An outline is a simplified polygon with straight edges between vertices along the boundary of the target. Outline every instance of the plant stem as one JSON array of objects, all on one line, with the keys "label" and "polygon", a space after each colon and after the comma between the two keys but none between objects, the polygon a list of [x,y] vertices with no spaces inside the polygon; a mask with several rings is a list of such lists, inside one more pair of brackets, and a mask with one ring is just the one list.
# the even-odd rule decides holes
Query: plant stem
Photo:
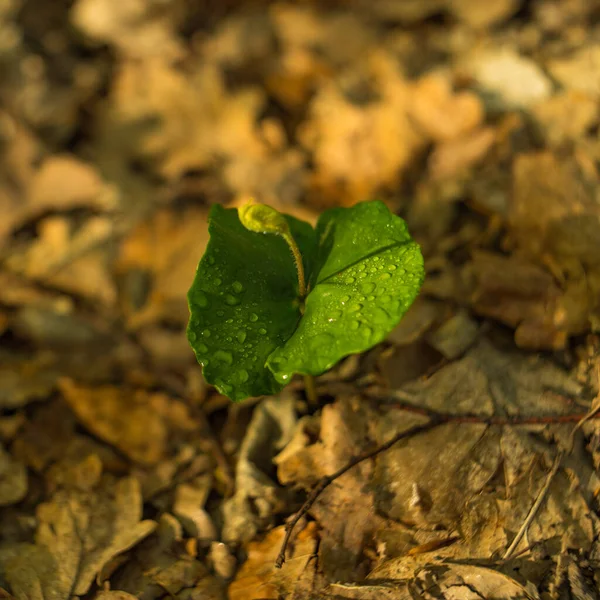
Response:
[{"label": "plant stem", "polygon": [[[307,292],[302,256],[296,242],[291,234],[287,233],[282,236],[290,248],[294,258],[297,272],[299,288],[299,293],[301,305],[301,312],[304,313],[304,302]],[[316,390],[314,377],[311,375],[305,375],[304,378],[306,395],[309,405],[315,407],[318,405],[318,396]]]},{"label": "plant stem", "polygon": [[316,390],[315,381],[314,376],[310,375],[304,375],[305,391],[308,402],[310,406],[316,407],[318,403],[318,396]]},{"label": "plant stem", "polygon": [[282,236],[290,248],[294,258],[298,277],[300,299],[303,303],[307,291],[306,286],[305,277],[301,253],[292,235],[290,234],[282,234]]}]

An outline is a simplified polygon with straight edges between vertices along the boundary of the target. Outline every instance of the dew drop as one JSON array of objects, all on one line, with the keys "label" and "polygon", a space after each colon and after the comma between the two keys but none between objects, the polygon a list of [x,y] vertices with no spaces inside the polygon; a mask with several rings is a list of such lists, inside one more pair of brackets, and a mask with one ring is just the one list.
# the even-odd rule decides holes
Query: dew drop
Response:
[{"label": "dew drop", "polygon": [[227,351],[223,350],[216,350],[213,354],[214,359],[224,362],[230,366],[233,362],[233,358],[231,353]]},{"label": "dew drop", "polygon": [[244,369],[242,369],[237,372],[237,379],[240,383],[244,383],[249,380],[249,376],[248,372]]},{"label": "dew drop", "polygon": [[225,297],[225,303],[230,306],[235,306],[239,304],[240,304],[240,299],[231,294],[227,294]]},{"label": "dew drop", "polygon": [[202,331],[202,335],[203,337],[208,338],[211,336],[211,331],[208,329],[206,329]]},{"label": "dew drop", "polygon": [[216,277],[213,281],[215,285],[217,287],[221,285],[222,281],[220,278]]},{"label": "dew drop", "polygon": [[353,313],[355,312],[359,312],[363,307],[363,305],[359,303],[357,303],[352,305],[351,305],[348,310]]},{"label": "dew drop", "polygon": [[258,316],[254,313],[251,313],[249,316],[249,321],[254,322],[256,322],[258,320]]},{"label": "dew drop", "polygon": [[374,256],[373,259],[374,262],[378,262],[380,259],[380,257],[378,256]]},{"label": "dew drop", "polygon": [[347,284],[351,284],[355,282],[355,278],[353,277],[346,277],[345,282]]},{"label": "dew drop", "polygon": [[208,351],[208,349],[206,345],[202,343],[200,343],[197,345],[197,349],[199,353],[200,352],[204,353]]},{"label": "dew drop", "polygon": [[240,331],[236,334],[236,338],[239,343],[243,343],[246,339],[247,336],[245,332],[244,331]]},{"label": "dew drop", "polygon": [[214,265],[215,264],[215,260],[214,257],[210,256],[207,259],[207,260],[210,265]]},{"label": "dew drop", "polygon": [[197,338],[197,335],[195,331],[191,330],[188,333],[188,337],[191,342],[195,342]]},{"label": "dew drop", "polygon": [[232,285],[232,289],[233,289],[235,293],[239,293],[243,291],[244,289],[244,287],[241,282],[237,281],[234,281]]},{"label": "dew drop", "polygon": [[346,295],[340,298],[341,303],[344,304],[350,300],[350,296]]},{"label": "dew drop", "polygon": [[393,264],[388,267],[389,271],[393,271],[397,269],[396,265]]},{"label": "dew drop", "polygon": [[258,333],[262,335],[266,335],[267,334],[267,330],[266,329],[261,327],[261,328],[258,329]]},{"label": "dew drop", "polygon": [[358,321],[354,320],[350,322],[349,327],[352,330],[356,330],[358,329],[360,325]]},{"label": "dew drop", "polygon": [[379,277],[380,280],[386,280],[391,278],[391,275],[388,273],[382,273]]},{"label": "dew drop", "polygon": [[218,315],[216,316],[222,317],[224,315],[224,311],[220,310],[218,310],[216,314]]},{"label": "dew drop", "polygon": [[233,319],[230,318],[226,320],[225,323],[227,324],[231,324],[233,323]]},{"label": "dew drop", "polygon": [[196,299],[196,303],[199,307],[203,308],[207,307],[209,303],[208,300],[207,296],[203,292],[199,292],[196,296],[195,301]]}]

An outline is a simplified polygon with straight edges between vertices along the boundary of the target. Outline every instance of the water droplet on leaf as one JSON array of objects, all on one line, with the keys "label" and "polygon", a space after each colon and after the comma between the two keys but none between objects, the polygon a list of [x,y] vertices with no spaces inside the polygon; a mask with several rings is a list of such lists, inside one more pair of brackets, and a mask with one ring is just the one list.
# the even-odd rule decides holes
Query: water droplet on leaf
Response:
[{"label": "water droplet on leaf", "polygon": [[252,322],[256,322],[258,319],[258,317],[255,313],[251,313],[249,316],[249,320]]},{"label": "water droplet on leaf", "polygon": [[223,350],[216,350],[213,354],[214,359],[224,362],[229,365],[231,365],[233,361],[233,358],[231,353],[227,351]]},{"label": "water droplet on leaf", "polygon": [[247,337],[245,332],[243,331],[239,331],[236,335],[236,339],[237,339],[239,343],[243,343]]},{"label": "water droplet on leaf", "polygon": [[208,300],[207,295],[202,292],[198,292],[195,299],[196,303],[199,307],[203,308],[207,307],[209,303]]},{"label": "water droplet on leaf", "polygon": [[232,285],[232,290],[233,288],[234,292],[239,293],[243,291],[244,289],[243,285],[239,281],[235,281]]},{"label": "water droplet on leaf", "polygon": [[234,306],[240,304],[240,299],[231,294],[227,294],[225,297],[225,303],[229,305],[230,306]]}]

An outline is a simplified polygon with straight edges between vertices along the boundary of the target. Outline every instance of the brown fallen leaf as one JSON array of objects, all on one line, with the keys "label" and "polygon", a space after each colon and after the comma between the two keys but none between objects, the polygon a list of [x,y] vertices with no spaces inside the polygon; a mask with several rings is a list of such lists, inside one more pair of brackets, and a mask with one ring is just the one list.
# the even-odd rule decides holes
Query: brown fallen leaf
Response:
[{"label": "brown fallen leaf", "polygon": [[150,394],[141,390],[130,390],[107,385],[90,387],[78,384],[70,379],[62,378],[59,384],[60,391],[78,419],[91,431],[100,438],[116,447],[134,461],[149,465],[156,464],[165,453],[167,438],[167,425],[164,419],[164,407],[170,401],[165,395],[158,393]]},{"label": "brown fallen leaf", "polygon": [[0,507],[2,507],[17,503],[25,497],[28,489],[28,482],[27,471],[24,465],[10,456],[0,444]]},{"label": "brown fallen leaf", "polygon": [[87,593],[96,575],[109,560],[134,546],[154,530],[157,523],[149,520],[141,521],[142,507],[139,485],[134,479],[127,478],[114,482],[105,479],[100,487],[93,494],[70,491],[57,491],[50,501],[39,505],[37,512],[38,526],[35,545],[25,544],[0,547],[0,571],[18,600],[43,600],[49,598],[57,600],[68,600],[73,596]]},{"label": "brown fallen leaf", "polygon": [[53,390],[60,375],[54,356],[50,353],[41,352],[33,357],[25,357],[13,352],[8,357],[4,352],[0,352],[0,408],[7,410],[13,410],[24,406],[33,401],[46,398]]},{"label": "brown fallen leaf", "polygon": [[94,167],[69,154],[56,154],[46,158],[41,164],[30,184],[28,192],[28,202],[22,216],[23,220],[38,217],[48,211],[64,211],[79,207],[100,210],[111,210],[117,207],[118,200],[117,191],[105,183]]},{"label": "brown fallen leaf", "polygon": [[317,525],[312,521],[298,533],[284,567],[280,569],[275,568],[274,563],[284,535],[284,526],[272,529],[263,540],[251,542],[248,547],[248,558],[238,571],[234,580],[229,586],[228,591],[229,600],[255,600],[259,598],[276,600],[283,597],[303,599],[315,589],[319,589],[319,577],[316,570],[315,554],[317,549]]},{"label": "brown fallen leaf", "polygon": [[393,185],[424,143],[422,135],[418,133],[407,113],[410,101],[409,84],[403,77],[392,59],[384,53],[374,51],[361,60],[361,68],[366,79],[373,82],[375,99],[363,105],[352,102],[334,81],[322,86],[311,103],[309,117],[302,125],[300,133],[302,143],[312,154],[315,166],[312,185],[317,199],[322,203],[351,205],[370,197],[380,188]]},{"label": "brown fallen leaf", "polygon": [[110,305],[116,300],[115,284],[109,274],[105,252],[101,248],[112,240],[114,232],[113,222],[109,218],[101,216],[90,217],[83,225],[75,230],[67,217],[59,216],[49,216],[37,223],[38,237],[23,248],[16,248],[7,259],[6,264],[9,270],[20,275],[55,286],[66,291],[99,300],[104,303]]},{"label": "brown fallen leaf", "polygon": [[139,545],[132,553],[132,559],[126,562],[110,579],[111,586],[129,593],[139,600],[152,600],[164,598],[165,594],[183,600],[224,600],[223,586],[221,582],[209,573],[207,567],[201,562],[187,553],[183,542],[182,529],[176,518],[165,512],[160,519],[156,531]]},{"label": "brown fallen leaf", "polygon": [[73,25],[96,43],[107,43],[129,58],[145,58],[151,56],[157,56],[173,60],[181,57],[183,53],[182,43],[177,34],[177,12],[170,11],[165,7],[161,9],[151,4],[129,0],[122,2],[111,0],[92,1],[88,0],[78,0],[71,8],[70,19]]},{"label": "brown fallen leaf", "polygon": [[[473,600],[481,598],[492,598],[500,600],[537,600],[538,596],[537,591],[532,584],[525,586],[501,572],[482,566],[457,564],[438,562],[438,564],[427,565],[416,569],[406,585],[409,593],[408,597],[429,597],[444,600],[452,600],[456,599]],[[369,577],[392,585],[399,575],[396,569],[399,561],[391,561],[370,574]],[[397,585],[402,585],[402,581],[398,581]],[[368,579],[364,586],[369,586]]]},{"label": "brown fallen leaf", "polygon": [[[482,123],[484,115],[483,105],[479,97],[471,92],[454,92],[448,75],[441,73],[437,73],[424,76],[414,84],[410,92],[411,96],[411,101],[409,105],[409,114],[419,127],[425,132],[427,137],[437,142],[447,142],[461,137],[472,132]],[[448,119],[449,114],[453,115],[453,119]]]},{"label": "brown fallen leaf", "polygon": [[120,293],[121,307],[128,320],[129,326],[134,329],[161,319],[186,323],[188,316],[186,295],[198,263],[208,241],[207,214],[206,209],[190,208],[180,212],[167,209],[157,211],[148,219],[141,222],[123,241],[115,265],[115,270],[120,283]]},{"label": "brown fallen leaf", "polygon": [[[380,513],[405,522],[410,519],[415,485],[431,500],[424,516],[429,526],[451,532],[460,531],[462,540],[451,547],[453,557],[486,557],[503,551],[521,525],[545,480],[556,453],[554,444],[545,440],[564,435],[574,425],[560,424],[560,416],[572,410],[560,396],[577,396],[580,388],[567,374],[547,360],[532,357],[516,351],[501,351],[486,341],[479,341],[461,360],[448,364],[427,379],[406,384],[402,391],[404,398],[410,398],[410,405],[444,413],[481,416],[481,422],[467,423],[457,420],[414,438],[402,447],[396,446],[379,457],[371,483],[376,491],[376,505]],[[579,467],[569,466],[559,471],[552,483],[545,508],[538,513],[529,529],[528,544],[551,544],[555,533],[560,531],[568,536],[568,547],[589,548],[597,518],[589,511],[591,466],[583,459]],[[401,427],[406,427],[411,411],[386,412],[386,418],[377,420],[377,439],[388,439]],[[486,424],[486,418],[492,415],[539,417],[542,423],[519,427]],[[544,425],[544,415],[553,415],[557,423]]]},{"label": "brown fallen leaf", "polygon": [[564,296],[551,274],[536,264],[516,256],[508,257],[487,252],[476,252],[473,257],[471,267],[474,278],[474,288],[471,299],[473,309],[479,314],[496,319],[515,328],[515,338],[519,346],[533,348],[562,348],[566,343],[570,328],[564,321],[561,308]]},{"label": "brown fallen leaf", "polygon": [[118,591],[102,591],[94,596],[94,600],[137,600],[136,597],[126,592]]},{"label": "brown fallen leaf", "polygon": [[[364,553],[367,546],[373,545],[374,533],[390,524],[375,511],[374,496],[369,485],[374,467],[371,462],[363,462],[341,477],[323,492],[310,511],[321,526],[321,542],[319,546],[319,561],[320,567],[328,580],[357,579],[366,573]],[[294,483],[309,489],[320,478],[334,472],[362,450],[368,437],[369,419],[373,418],[368,407],[357,398],[342,398],[334,404],[323,407],[320,425],[319,441],[311,444],[309,435],[295,437],[295,451],[285,449],[278,459],[278,477],[284,484]],[[300,428],[307,424],[301,423]]]}]

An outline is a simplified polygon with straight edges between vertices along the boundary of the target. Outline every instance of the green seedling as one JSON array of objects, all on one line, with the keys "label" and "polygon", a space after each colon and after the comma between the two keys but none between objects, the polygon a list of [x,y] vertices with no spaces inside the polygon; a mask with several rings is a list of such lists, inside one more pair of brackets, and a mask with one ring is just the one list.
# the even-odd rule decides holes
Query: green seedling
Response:
[{"label": "green seedling", "polygon": [[209,216],[210,240],[188,294],[190,313],[187,336],[207,381],[235,402],[253,396],[278,393],[296,373],[311,376],[322,374],[347,355],[363,352],[383,340],[397,324],[417,296],[424,277],[423,259],[418,244],[411,239],[404,221],[390,212],[384,203],[372,200],[348,208],[333,208],[322,213],[315,230],[309,224],[260,204],[249,204],[237,210],[214,205]]}]

